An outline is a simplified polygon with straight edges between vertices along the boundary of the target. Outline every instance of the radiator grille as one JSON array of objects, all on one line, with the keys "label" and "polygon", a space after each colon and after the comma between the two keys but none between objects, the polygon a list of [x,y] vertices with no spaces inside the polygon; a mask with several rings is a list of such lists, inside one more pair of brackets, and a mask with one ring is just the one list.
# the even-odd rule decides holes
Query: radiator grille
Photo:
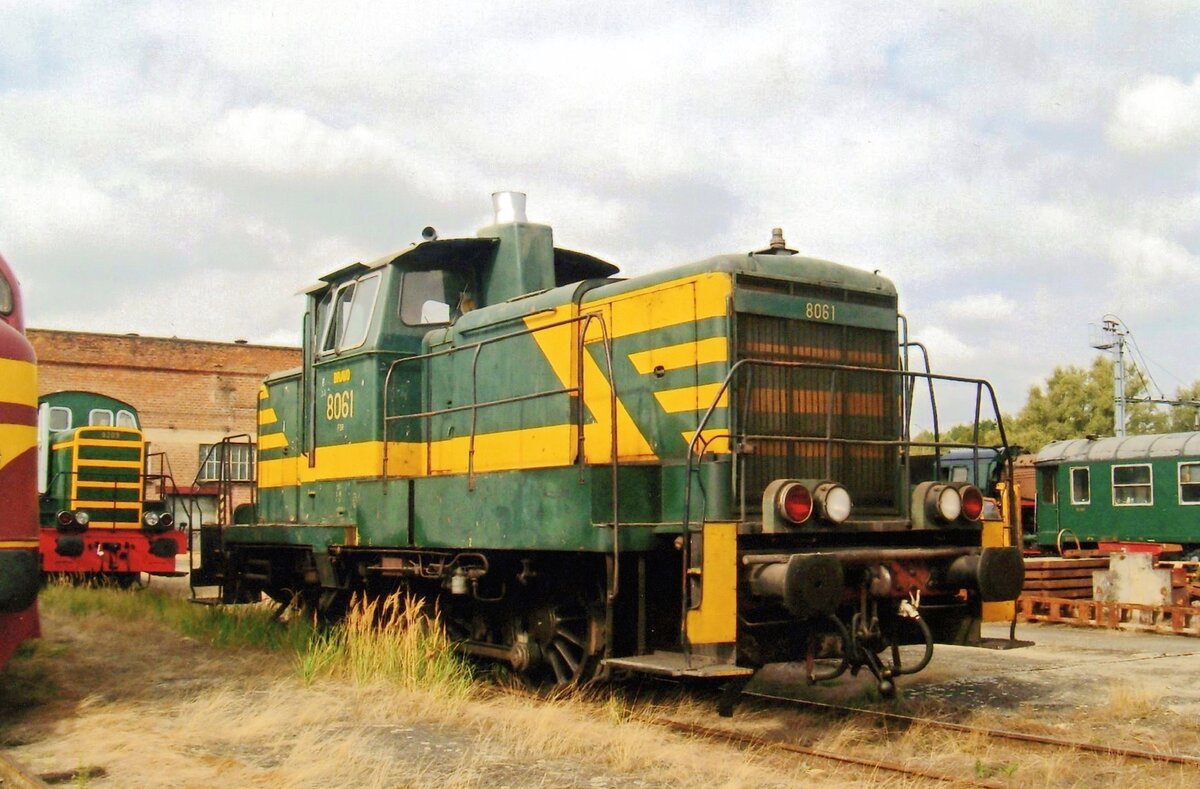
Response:
[{"label": "radiator grille", "polygon": [[[831,478],[845,484],[858,508],[895,511],[897,448],[857,443],[852,440],[896,440],[900,435],[899,380],[889,372],[897,369],[896,333],[889,331],[741,313],[737,315],[737,357],[773,361],[827,363],[879,368],[882,373],[752,365],[735,381],[736,432],[744,436],[758,436],[740,456],[747,510],[759,510],[762,490],[774,478]],[[848,443],[825,442],[825,435],[852,441]],[[822,438],[800,441],[783,439],[801,436]]]}]

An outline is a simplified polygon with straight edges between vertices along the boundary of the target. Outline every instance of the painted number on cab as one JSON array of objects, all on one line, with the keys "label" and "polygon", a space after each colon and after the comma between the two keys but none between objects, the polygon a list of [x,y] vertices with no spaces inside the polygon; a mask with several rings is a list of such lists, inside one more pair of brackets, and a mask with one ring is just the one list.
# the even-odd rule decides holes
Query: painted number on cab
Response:
[{"label": "painted number on cab", "polygon": [[805,306],[805,318],[810,320],[829,321],[836,321],[836,305],[818,302],[808,302]]},{"label": "painted number on cab", "polygon": [[326,400],[326,418],[331,421],[348,419],[353,417],[354,409],[354,394],[351,389],[346,391],[328,394]]}]

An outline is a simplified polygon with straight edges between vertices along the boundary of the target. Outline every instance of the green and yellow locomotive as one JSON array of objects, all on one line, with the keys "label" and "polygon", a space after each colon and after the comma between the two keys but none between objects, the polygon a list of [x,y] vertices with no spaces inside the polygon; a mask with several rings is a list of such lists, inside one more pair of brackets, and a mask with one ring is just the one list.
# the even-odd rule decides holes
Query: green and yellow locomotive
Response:
[{"label": "green and yellow locomotive", "polygon": [[125,402],[93,392],[63,391],[39,397],[39,439],[40,545],[43,572],[68,574],[81,579],[107,579],[124,586],[136,581],[141,573],[175,575],[175,556],[184,552],[186,535],[174,528],[174,519],[162,499],[163,485],[158,484],[158,498],[147,501],[146,447],[136,408]]},{"label": "green and yellow locomotive", "polygon": [[[969,643],[977,637],[981,601],[1015,599],[1024,569],[1018,548],[980,548],[981,492],[967,483],[908,483],[908,417],[914,383],[951,380],[905,370],[896,290],[879,275],[794,254],[778,231],[767,250],[723,256],[622,281],[614,266],[591,256],[554,247],[550,228],[525,220],[523,194],[497,193],[495,222],[471,238],[440,239],[427,227],[424,241],[396,254],[335,270],[307,292],[303,367],[268,378],[260,393],[257,509],[205,534],[199,585],[219,584],[225,602],[298,598],[331,615],[343,610],[351,595],[405,589],[436,601],[462,649],[568,684],[618,670],[696,677],[745,677],[767,662],[809,658],[811,679],[866,667],[891,691],[893,676],[923,668],[935,641]],[[927,646],[915,665],[901,665],[898,644]],[[968,380],[978,396],[991,388]]]}]

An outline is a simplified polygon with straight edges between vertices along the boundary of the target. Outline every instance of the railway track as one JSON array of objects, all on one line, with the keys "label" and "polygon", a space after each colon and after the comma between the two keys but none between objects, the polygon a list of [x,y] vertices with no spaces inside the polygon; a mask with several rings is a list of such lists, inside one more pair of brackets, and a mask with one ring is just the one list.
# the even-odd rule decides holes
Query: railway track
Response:
[{"label": "railway track", "polygon": [[[737,729],[737,717],[726,727],[676,719],[667,714],[639,711],[635,704],[628,718],[642,724],[761,752],[791,753],[861,768],[873,773],[889,773],[950,785],[1002,789],[1029,782],[1031,769],[1026,768],[1006,781],[995,777],[977,760],[974,765],[967,763],[953,772],[918,763],[920,756],[903,760],[865,755],[871,748],[855,746],[836,750],[798,743],[785,738],[748,733]],[[1186,754],[1168,753],[1111,745],[1105,745],[991,727],[974,726],[935,719],[791,698],[747,691],[743,696],[766,704],[815,711],[820,717],[847,716],[897,725],[893,730],[883,732],[881,739],[885,741],[914,727],[982,738],[986,741],[1015,743],[1014,748],[1026,746],[1123,761],[1131,779],[1149,764],[1200,774],[1200,757]],[[1011,754],[1015,766],[1029,751],[1014,750]],[[1106,769],[1120,769],[1110,761]],[[652,703],[642,709],[653,709],[656,705]]]},{"label": "railway track", "polygon": [[[689,735],[737,745],[749,749],[799,754],[837,763],[856,766],[875,772],[881,771],[958,786],[986,787],[996,789],[1015,786],[1012,781],[993,780],[986,776],[950,772],[894,759],[874,758],[843,750],[836,751],[799,744],[775,737],[768,737],[654,715],[635,713],[630,718],[641,723]],[[824,714],[844,714],[901,724],[906,728],[918,725],[927,728],[1057,749],[1141,762],[1183,766],[1200,770],[1200,757],[1102,745],[993,728],[978,727],[894,713],[797,700],[765,694],[749,693],[749,697],[769,702],[812,708]]]}]

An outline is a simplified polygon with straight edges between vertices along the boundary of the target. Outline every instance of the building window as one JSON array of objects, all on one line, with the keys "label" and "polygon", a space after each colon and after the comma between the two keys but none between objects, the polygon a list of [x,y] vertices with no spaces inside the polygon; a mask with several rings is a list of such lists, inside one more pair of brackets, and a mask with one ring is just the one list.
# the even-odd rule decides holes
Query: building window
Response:
[{"label": "building window", "polygon": [[[242,444],[201,444],[199,450],[200,472],[198,479],[204,482],[214,482],[223,479],[236,482],[248,482],[254,479],[255,445],[240,443]],[[224,475],[221,468],[225,469]]]},{"label": "building window", "polygon": [[1179,503],[1187,505],[1200,504],[1200,463],[1194,462],[1179,463],[1178,471],[1179,479]]},{"label": "building window", "polygon": [[1112,471],[1113,501],[1114,506],[1149,506],[1153,505],[1152,482],[1152,471],[1149,464],[1113,466]]},{"label": "building window", "polygon": [[1079,505],[1085,505],[1090,503],[1090,470],[1086,467],[1079,467],[1070,469],[1071,479],[1072,504]]}]

